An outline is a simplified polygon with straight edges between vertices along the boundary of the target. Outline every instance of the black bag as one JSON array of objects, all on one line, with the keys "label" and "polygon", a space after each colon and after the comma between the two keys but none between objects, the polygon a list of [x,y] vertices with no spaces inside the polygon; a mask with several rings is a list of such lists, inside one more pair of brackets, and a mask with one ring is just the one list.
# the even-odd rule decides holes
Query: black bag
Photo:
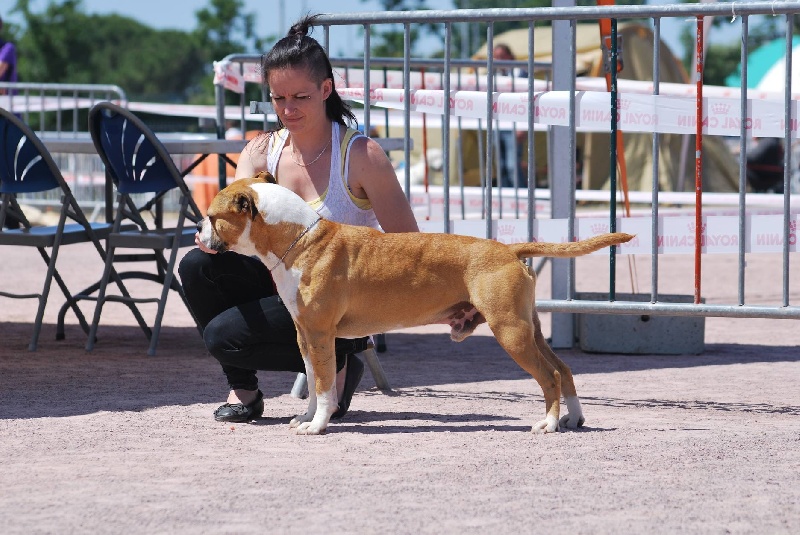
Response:
[{"label": "black bag", "polygon": [[747,180],[754,192],[768,192],[783,193],[784,168],[784,152],[782,140],[778,138],[762,138],[747,154]]}]

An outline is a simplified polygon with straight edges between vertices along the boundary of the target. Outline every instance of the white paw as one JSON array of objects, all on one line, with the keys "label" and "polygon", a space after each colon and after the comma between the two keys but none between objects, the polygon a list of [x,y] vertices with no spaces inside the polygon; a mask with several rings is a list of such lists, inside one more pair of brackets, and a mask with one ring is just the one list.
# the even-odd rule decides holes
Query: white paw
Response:
[{"label": "white paw", "polygon": [[574,416],[571,414],[567,414],[562,416],[559,422],[560,427],[571,429],[576,429],[583,426],[585,420],[582,415],[578,415]]},{"label": "white paw", "polygon": [[565,402],[567,406],[567,414],[560,419],[560,425],[566,428],[575,429],[582,427],[585,421],[582,410],[581,404],[577,396],[565,397]]},{"label": "white paw", "polygon": [[547,416],[545,419],[535,423],[531,430],[534,433],[540,434],[557,432],[559,430],[558,423],[555,417],[551,416]]},{"label": "white paw", "polygon": [[312,421],[313,417],[313,414],[304,413],[306,414],[296,415],[290,422],[290,428],[296,428],[304,423]]},{"label": "white paw", "polygon": [[295,433],[299,435],[318,435],[322,434],[326,431],[326,427],[314,424],[314,422],[304,422],[295,428]]}]

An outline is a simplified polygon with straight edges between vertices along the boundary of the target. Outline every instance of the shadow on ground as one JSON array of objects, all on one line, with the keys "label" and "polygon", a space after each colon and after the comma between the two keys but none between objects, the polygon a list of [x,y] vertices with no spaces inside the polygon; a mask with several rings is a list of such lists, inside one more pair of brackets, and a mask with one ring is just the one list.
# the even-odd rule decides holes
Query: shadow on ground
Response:
[{"label": "shadow on ground", "polygon": [[[139,329],[133,326],[103,326],[95,350],[87,353],[84,348],[86,337],[78,326],[67,326],[67,340],[54,341],[55,326],[45,325],[38,352],[27,351],[31,325],[16,323],[0,323],[2,342],[0,349],[0,419],[54,417],[109,411],[141,411],[155,407],[215,403],[225,398],[227,387],[218,364],[206,351],[195,328],[164,327],[156,356],[147,356],[147,340]],[[414,388],[414,393],[396,393],[392,395],[437,396],[458,396],[457,391],[438,392],[434,386],[506,380],[525,380],[529,378],[503,351],[492,337],[475,336],[457,345],[445,334],[392,333],[387,336],[388,351],[379,355],[393,389]],[[573,350],[558,352],[576,375],[783,361],[796,362],[800,357],[795,347],[785,347],[716,344],[708,345],[704,354],[676,356],[589,354]],[[260,373],[260,387],[269,398],[289,393],[295,375],[290,373]],[[436,421],[453,421],[451,415],[392,413],[391,419],[409,418]],[[367,372],[361,386],[362,390],[371,389],[377,394],[372,377]],[[493,392],[488,386],[485,396],[510,396],[509,392]],[[614,400],[586,399],[585,403],[613,404]],[[389,415],[371,413],[367,418],[385,418]],[[477,415],[465,415],[466,420],[472,420]]]}]

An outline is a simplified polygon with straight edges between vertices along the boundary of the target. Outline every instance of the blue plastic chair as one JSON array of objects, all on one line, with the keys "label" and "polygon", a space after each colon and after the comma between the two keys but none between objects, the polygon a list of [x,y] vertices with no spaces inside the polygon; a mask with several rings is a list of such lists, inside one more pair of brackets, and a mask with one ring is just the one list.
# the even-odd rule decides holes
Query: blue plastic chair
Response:
[{"label": "blue plastic chair", "polygon": [[[180,247],[193,246],[197,223],[203,216],[192,198],[191,193],[169,154],[155,135],[140,119],[126,109],[109,102],[101,102],[94,106],[89,112],[89,129],[95,146],[118,192],[115,220],[107,241],[106,265],[99,287],[96,307],[87,345],[87,350],[93,349],[103,306],[106,301],[115,301],[129,304],[144,303],[157,303],[158,307],[153,327],[144,329],[150,340],[148,355],[154,355],[156,348],[169,290],[175,290],[186,304],[182,287],[173,273]],[[136,272],[137,276],[159,283],[162,287],[159,298],[135,298],[128,296],[107,295],[106,290],[116,262],[155,261],[156,273]],[[149,225],[141,215],[154,207],[158,210],[163,195],[177,189],[179,206],[176,225],[164,228],[159,213]],[[152,254],[117,255],[118,248],[151,250]],[[137,194],[152,194],[147,202],[136,204],[143,196]],[[125,224],[135,224],[134,230],[126,230]],[[124,278],[131,275],[120,271],[120,276]]]},{"label": "blue plastic chair", "polygon": [[[47,271],[41,292],[36,294],[23,294],[0,291],[0,296],[18,299],[37,298],[39,303],[29,350],[36,351],[45,309],[53,280],[57,283],[67,300],[65,305],[73,310],[85,332],[89,332],[89,325],[75,302],[87,296],[71,294],[55,265],[61,245],[92,242],[101,258],[105,260],[105,251],[100,242],[110,233],[111,225],[103,223],[90,223],[81,209],[52,157],[41,141],[25,123],[7,110],[0,108],[0,199],[0,245],[27,247],[35,247],[47,265]],[[42,192],[59,189],[62,197],[58,224],[51,226],[32,226],[20,207],[16,199],[17,194]],[[4,228],[9,220],[19,224],[19,228],[9,229]],[[14,285],[15,281],[8,279],[7,284]],[[125,292],[124,286],[119,282],[121,292]]]}]

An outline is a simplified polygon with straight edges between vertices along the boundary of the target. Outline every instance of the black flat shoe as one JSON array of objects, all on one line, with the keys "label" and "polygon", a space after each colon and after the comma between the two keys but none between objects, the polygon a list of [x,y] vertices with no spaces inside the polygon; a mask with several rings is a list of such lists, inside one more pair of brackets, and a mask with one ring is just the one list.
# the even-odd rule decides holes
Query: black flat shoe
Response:
[{"label": "black flat shoe", "polygon": [[343,394],[337,410],[331,417],[331,419],[340,419],[346,414],[349,408],[352,397],[363,376],[365,367],[361,360],[352,354],[347,354],[347,367],[344,387],[343,388]]},{"label": "black flat shoe", "polygon": [[256,399],[247,405],[241,403],[233,404],[226,403],[216,409],[214,413],[214,417],[216,421],[238,423],[245,423],[262,416],[264,409],[263,396],[262,392],[258,390]]}]

